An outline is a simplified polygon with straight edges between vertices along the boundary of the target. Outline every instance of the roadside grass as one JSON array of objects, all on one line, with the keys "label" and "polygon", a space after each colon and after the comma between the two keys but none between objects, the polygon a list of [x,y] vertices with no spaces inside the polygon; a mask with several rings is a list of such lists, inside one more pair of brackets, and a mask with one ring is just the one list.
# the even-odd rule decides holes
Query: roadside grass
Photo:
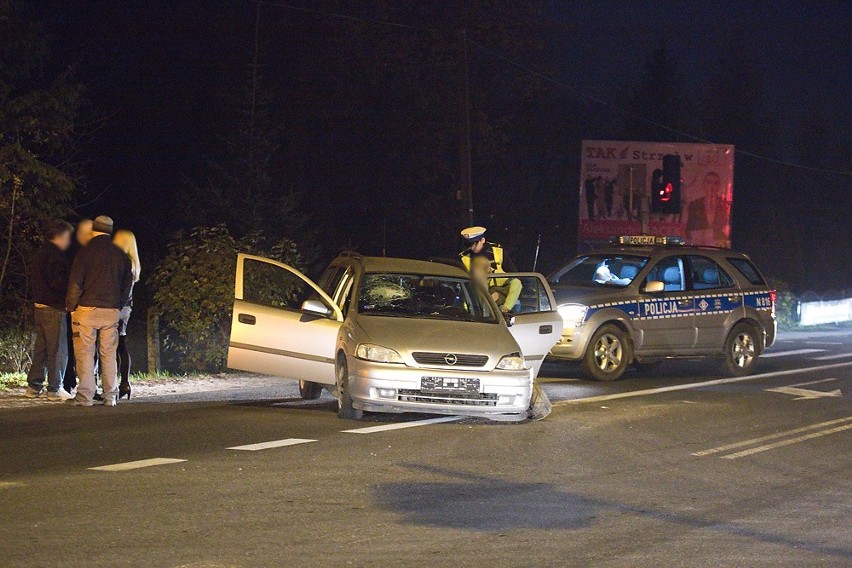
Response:
[{"label": "roadside grass", "polygon": [[26,378],[26,374],[24,373],[2,372],[4,373],[0,373],[0,392],[12,389],[26,387],[27,383]]}]

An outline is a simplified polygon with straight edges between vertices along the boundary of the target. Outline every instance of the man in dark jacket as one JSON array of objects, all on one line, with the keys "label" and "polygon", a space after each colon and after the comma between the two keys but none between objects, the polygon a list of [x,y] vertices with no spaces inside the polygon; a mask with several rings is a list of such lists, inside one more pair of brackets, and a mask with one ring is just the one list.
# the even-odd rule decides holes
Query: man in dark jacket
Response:
[{"label": "man in dark jacket", "polygon": [[33,257],[30,264],[30,271],[36,338],[31,367],[27,377],[28,385],[25,396],[29,398],[34,398],[44,393],[45,376],[48,382],[47,395],[48,400],[57,401],[67,400],[73,397],[63,387],[63,381],[68,354],[67,345],[67,328],[65,308],[65,292],[68,284],[69,268],[65,253],[71,242],[72,226],[63,220],[54,220],[46,226],[45,240]]},{"label": "man in dark jacket", "polygon": [[115,406],[118,393],[116,378],[119,310],[127,303],[132,283],[131,263],[127,255],[111,242],[113,222],[109,216],[98,216],[92,223],[93,237],[78,254],[72,267],[65,304],[67,310],[72,311],[72,332],[79,384],[76,397],[68,402],[78,406],[92,406],[95,393],[94,360],[95,350],[99,349],[100,368],[105,406]]}]

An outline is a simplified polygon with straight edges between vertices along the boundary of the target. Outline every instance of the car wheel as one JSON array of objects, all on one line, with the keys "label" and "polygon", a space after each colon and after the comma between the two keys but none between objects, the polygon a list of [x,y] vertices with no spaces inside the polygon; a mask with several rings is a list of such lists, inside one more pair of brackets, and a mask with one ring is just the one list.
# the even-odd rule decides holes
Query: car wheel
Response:
[{"label": "car wheel", "polygon": [[758,356],[758,337],[754,328],[746,324],[737,324],[730,333],[725,343],[724,361],[721,370],[728,375],[739,376],[747,375],[752,371]]},{"label": "car wheel", "polygon": [[338,362],[337,369],[337,388],[338,410],[338,417],[342,419],[358,420],[362,418],[363,414],[361,410],[354,408],[351,397],[348,392],[349,375],[348,366],[344,357],[341,357]]},{"label": "car wheel", "polygon": [[586,352],[581,362],[581,369],[586,376],[595,380],[604,381],[613,381],[622,377],[632,357],[631,345],[627,334],[620,328],[611,324],[607,324],[598,329],[593,335]]},{"label": "car wheel", "polygon": [[299,391],[302,398],[306,400],[316,400],[321,396],[322,388],[323,388],[321,384],[309,381],[299,380]]}]

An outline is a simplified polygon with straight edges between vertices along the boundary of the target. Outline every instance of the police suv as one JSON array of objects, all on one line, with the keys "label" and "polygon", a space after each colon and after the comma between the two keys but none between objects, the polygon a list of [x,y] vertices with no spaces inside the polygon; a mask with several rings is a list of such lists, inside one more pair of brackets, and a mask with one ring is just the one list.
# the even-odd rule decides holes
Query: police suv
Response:
[{"label": "police suv", "polygon": [[745,375],[751,372],[759,355],[774,343],[776,334],[775,295],[747,255],[726,249],[688,246],[679,237],[626,236],[613,238],[609,246],[577,257],[549,278],[563,321],[562,336],[549,355],[553,358],[580,362],[582,371],[591,378],[604,381],[618,380],[630,365],[651,366],[666,358],[717,357],[723,359],[723,372],[733,375]]}]

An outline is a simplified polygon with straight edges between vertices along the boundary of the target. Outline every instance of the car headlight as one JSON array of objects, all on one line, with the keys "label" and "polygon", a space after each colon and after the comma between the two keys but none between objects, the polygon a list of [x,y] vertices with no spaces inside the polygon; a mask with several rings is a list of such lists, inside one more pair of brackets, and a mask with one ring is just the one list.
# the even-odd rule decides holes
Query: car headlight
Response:
[{"label": "car headlight", "polygon": [[580,326],[584,321],[589,307],[581,304],[566,304],[558,307],[557,311],[563,320],[563,328],[576,327]]},{"label": "car headlight", "polygon": [[392,349],[373,344],[360,344],[356,350],[356,357],[373,362],[388,363],[403,363],[404,361],[398,352]]},{"label": "car headlight", "polygon": [[525,370],[526,366],[524,358],[518,353],[514,353],[505,356],[500,360],[496,366],[497,369],[514,371],[521,370]]}]

